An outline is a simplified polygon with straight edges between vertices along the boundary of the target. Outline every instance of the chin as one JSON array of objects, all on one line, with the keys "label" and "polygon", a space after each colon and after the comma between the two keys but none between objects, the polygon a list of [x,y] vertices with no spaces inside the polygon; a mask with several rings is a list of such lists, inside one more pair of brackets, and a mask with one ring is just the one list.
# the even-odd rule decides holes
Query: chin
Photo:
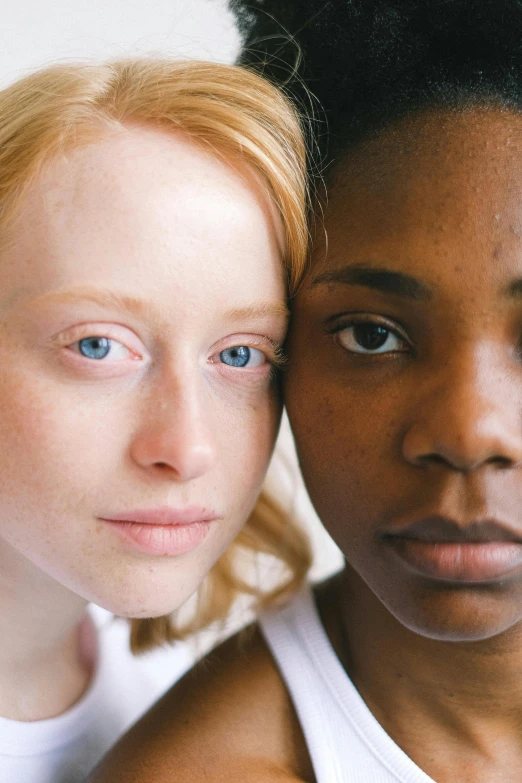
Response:
[{"label": "chin", "polygon": [[118,617],[129,619],[147,619],[154,618],[170,614],[176,611],[189,598],[181,597],[177,602],[172,600],[172,594],[169,599],[161,600],[158,596],[154,596],[154,600],[144,601],[137,597],[128,596],[125,600],[121,600],[118,596],[111,596],[110,598],[102,595],[90,599],[95,603]]},{"label": "chin", "polygon": [[165,580],[154,578],[151,574],[148,579],[134,579],[131,585],[122,581],[115,583],[106,582],[102,585],[85,585],[83,590],[77,586],[75,591],[88,601],[98,605],[115,615],[123,618],[134,619],[152,618],[170,614],[185,604],[196,591],[199,583],[195,580],[178,578]]},{"label": "chin", "polygon": [[400,623],[413,632],[427,638],[445,642],[461,643],[482,641],[494,638],[508,631],[522,620],[522,602],[506,594],[501,588],[493,589],[462,587],[457,588],[446,587],[435,590],[427,590],[397,607],[387,606],[389,610]]}]

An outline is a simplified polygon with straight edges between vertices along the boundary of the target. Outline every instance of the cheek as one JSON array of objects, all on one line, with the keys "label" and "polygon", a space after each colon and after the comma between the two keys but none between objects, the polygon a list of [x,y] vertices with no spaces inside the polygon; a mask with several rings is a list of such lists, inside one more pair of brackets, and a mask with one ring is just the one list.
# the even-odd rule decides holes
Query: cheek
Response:
[{"label": "cheek", "polygon": [[[193,584],[193,590],[243,527],[254,507],[262,487],[275,442],[280,421],[282,406],[277,393],[272,393],[262,402],[237,407],[233,410],[221,408],[219,416],[214,412],[219,423],[218,435],[217,467],[212,478],[212,496],[219,500],[219,507],[225,511],[226,524],[215,527],[215,535],[208,539],[208,544],[195,553],[193,562],[197,563],[197,572],[192,568],[187,584]],[[208,489],[210,483],[204,479]]]},{"label": "cheek", "polygon": [[315,474],[320,474],[322,480],[335,477],[336,471],[345,475],[348,470],[351,474],[361,468],[364,472],[377,457],[383,444],[379,435],[382,431],[379,412],[370,411],[369,401],[337,383],[329,383],[323,374],[310,372],[305,358],[293,364],[286,388],[286,403],[301,461],[310,471],[312,480]]},{"label": "cheek", "polygon": [[234,503],[242,514],[249,513],[263,482],[274,445],[279,426],[282,407],[277,391],[275,387],[267,391],[262,399],[252,400],[216,413],[219,433],[219,446],[217,480],[220,482],[225,493],[225,503]]},{"label": "cheek", "polygon": [[308,361],[304,350],[298,353],[296,347],[285,390],[285,399],[298,453],[302,473],[315,509],[330,533],[341,547],[346,550],[343,539],[347,534],[351,537],[357,529],[367,528],[369,516],[381,516],[389,497],[394,494],[396,472],[393,468],[398,449],[400,424],[395,405],[391,399],[372,398],[363,390],[329,380],[325,371],[314,368],[314,361]]},{"label": "cheek", "polygon": [[0,502],[21,495],[25,506],[34,498],[40,509],[49,505],[62,506],[77,499],[104,469],[114,436],[110,437],[111,429],[117,429],[117,421],[111,421],[116,412],[108,402],[89,404],[84,395],[74,394],[72,388],[52,384],[35,376],[14,375],[10,377],[0,376],[0,448],[3,454],[0,484]]}]

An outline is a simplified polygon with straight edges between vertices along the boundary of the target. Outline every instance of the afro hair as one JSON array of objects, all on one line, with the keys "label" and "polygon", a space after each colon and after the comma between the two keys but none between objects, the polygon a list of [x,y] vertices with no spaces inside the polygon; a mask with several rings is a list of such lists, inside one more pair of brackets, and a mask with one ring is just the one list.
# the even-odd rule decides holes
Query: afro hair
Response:
[{"label": "afro hair", "polygon": [[[327,119],[332,151],[346,148],[394,119],[429,105],[494,102],[514,108],[522,106],[522,0],[327,0],[229,0],[236,15],[244,44],[239,61],[261,71],[278,84],[283,84],[305,110],[310,104],[309,90],[316,97]],[[324,155],[326,136],[324,132],[319,141]]]}]

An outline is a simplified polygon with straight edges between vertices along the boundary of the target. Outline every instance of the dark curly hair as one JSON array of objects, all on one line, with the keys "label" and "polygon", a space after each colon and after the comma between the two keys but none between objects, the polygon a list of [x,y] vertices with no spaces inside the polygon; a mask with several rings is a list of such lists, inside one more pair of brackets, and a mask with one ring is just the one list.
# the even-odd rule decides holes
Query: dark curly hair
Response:
[{"label": "dark curly hair", "polygon": [[[517,109],[522,107],[522,0],[282,0],[230,0],[230,6],[236,14],[244,42],[239,62],[255,67],[278,84],[282,83],[305,108],[311,104],[304,85],[318,98],[328,124],[330,142],[329,157],[383,128],[391,121],[428,106],[493,103]],[[318,134],[321,151],[325,155],[327,135],[324,131]]]}]

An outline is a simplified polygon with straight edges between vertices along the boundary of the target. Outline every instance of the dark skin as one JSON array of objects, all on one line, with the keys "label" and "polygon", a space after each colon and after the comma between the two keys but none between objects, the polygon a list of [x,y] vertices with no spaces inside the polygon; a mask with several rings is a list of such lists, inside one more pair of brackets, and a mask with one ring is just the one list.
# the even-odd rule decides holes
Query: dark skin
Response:
[{"label": "dark skin", "polygon": [[[433,111],[399,122],[346,156],[333,175],[325,218],[328,252],[319,230],[312,267],[294,302],[285,393],[303,474],[317,512],[347,558],[348,568],[317,595],[323,622],[342,663],[368,705],[390,736],[436,783],[518,783],[522,775],[522,563],[519,559],[522,531],[522,116],[492,107],[454,112]],[[233,640],[212,655],[221,662],[175,687],[118,748],[93,781],[120,781],[315,781],[302,735],[282,682],[258,633],[240,646]],[[444,534],[469,537],[434,565],[434,554],[452,548],[404,539],[404,530],[414,522],[444,518]],[[499,534],[490,521],[495,520],[510,541],[493,542],[493,555],[476,563],[467,553]]]}]

